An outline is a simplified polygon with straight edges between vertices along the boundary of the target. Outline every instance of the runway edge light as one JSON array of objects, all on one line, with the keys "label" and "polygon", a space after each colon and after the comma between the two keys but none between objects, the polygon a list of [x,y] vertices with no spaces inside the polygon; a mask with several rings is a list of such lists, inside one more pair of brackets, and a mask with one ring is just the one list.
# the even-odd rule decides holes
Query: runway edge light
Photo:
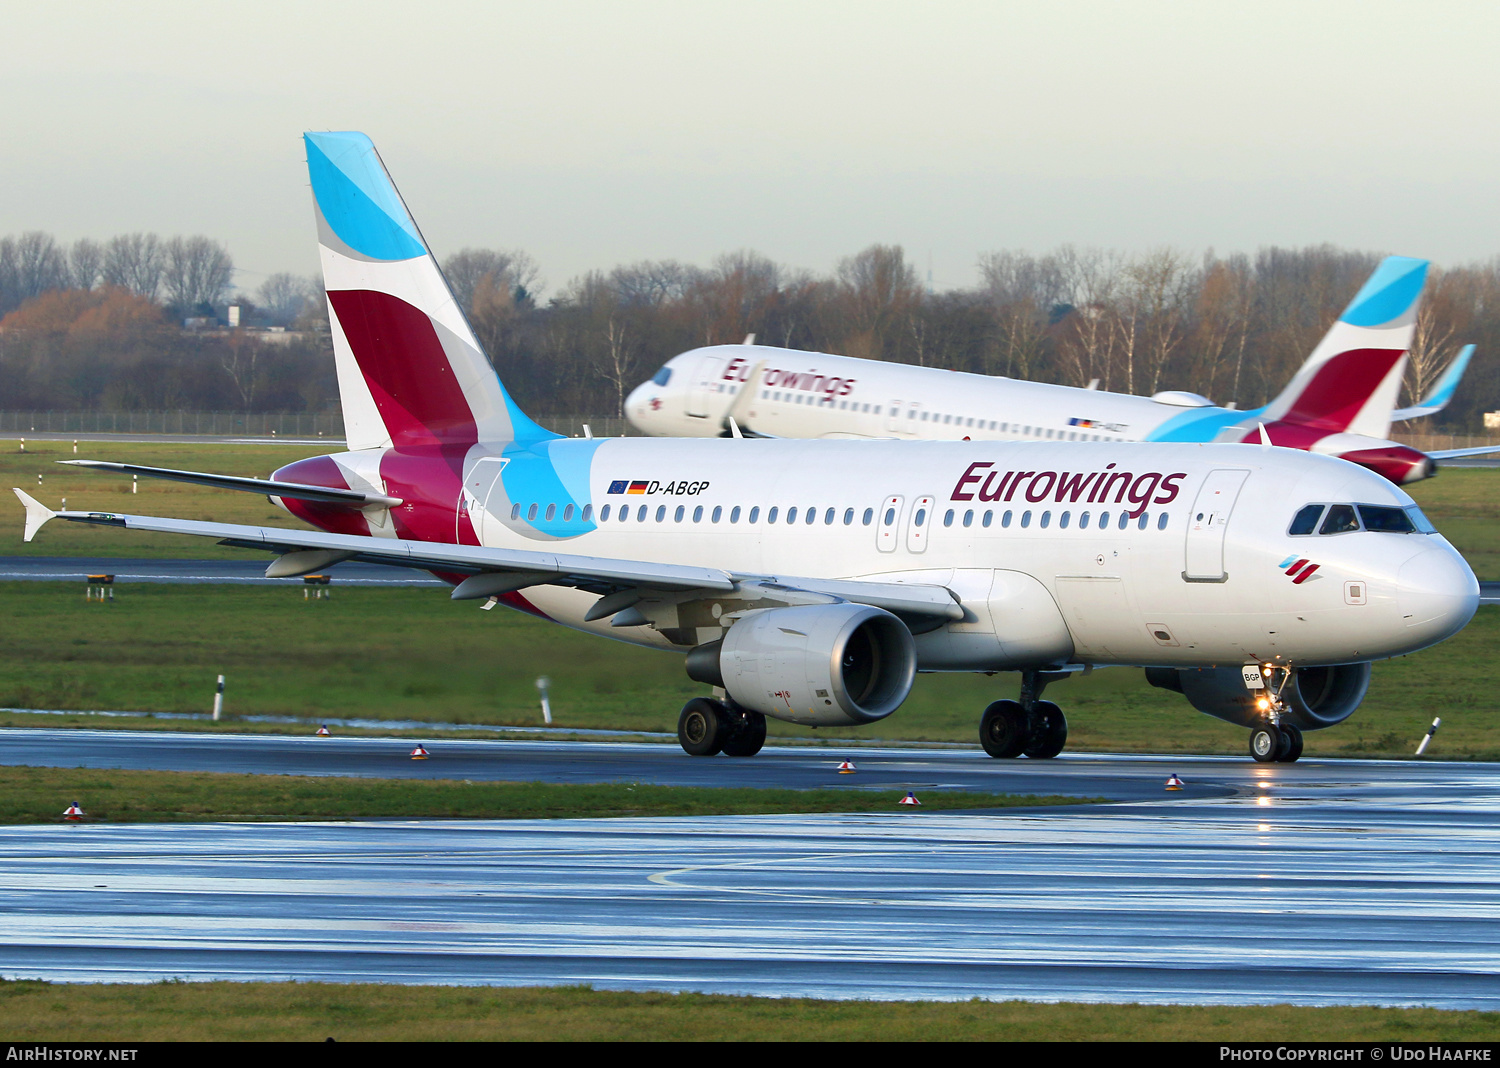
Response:
[{"label": "runway edge light", "polygon": [[78,802],[74,801],[65,811],[64,816],[64,820],[76,822],[80,821],[84,818],[85,814]]},{"label": "runway edge light", "polygon": [[1414,754],[1418,756],[1422,755],[1438,729],[1441,723],[1441,718],[1437,716],[1419,744]]},{"label": "runway edge light", "polygon": [[428,759],[429,755],[428,751],[420,744],[410,754],[412,760],[423,760]]},{"label": "runway edge light", "polygon": [[1165,783],[1165,789],[1168,791],[1174,791],[1183,789],[1185,783],[1174,773],[1169,776]]},{"label": "runway edge light", "polygon": [[855,774],[857,770],[852,761],[845,760],[839,764],[837,770],[839,774]]},{"label": "runway edge light", "polygon": [[915,797],[914,792],[909,791],[904,798],[897,803],[904,806],[920,806],[921,802]]}]

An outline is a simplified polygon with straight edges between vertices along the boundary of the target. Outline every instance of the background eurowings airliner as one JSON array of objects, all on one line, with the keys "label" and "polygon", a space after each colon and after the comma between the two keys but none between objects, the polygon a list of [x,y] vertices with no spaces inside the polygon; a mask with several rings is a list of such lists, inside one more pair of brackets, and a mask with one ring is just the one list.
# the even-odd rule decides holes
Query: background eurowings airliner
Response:
[{"label": "background eurowings airliner", "polygon": [[1295,760],[1304,730],[1329,726],[1351,715],[1367,690],[1370,660],[1408,653],[1452,636],[1475,612],[1479,588],[1466,564],[1398,487],[1362,468],[1326,456],[1246,445],[853,441],[562,439],[519,411],[492,370],[369,139],[358,133],[317,133],[305,137],[349,451],[295,462],[264,481],[88,461],[79,464],[262,493],[319,529],[310,532],[99,512],[52,512],[17,488],[27,511],[26,540],[52,519],[200,535],[277,554],[266,574],[294,577],[349,558],[428,570],[454,583],[453,598],[516,608],[587,632],[686,654],[687,673],[715,694],[690,700],[679,716],[679,739],[688,754],[750,756],[763,745],[767,715],[808,726],[869,724],[896,711],[920,670],[1022,671],[1021,701],[997,700],[979,715],[981,741],[991,756],[1049,758],[1064,748],[1067,720],[1040,690],[1075,669],[1114,664],[1146,666],[1154,683],[1182,692],[1196,708],[1249,728],[1256,760]]},{"label": "background eurowings airliner", "polygon": [[1466,345],[1421,404],[1394,412],[1428,264],[1422,260],[1391,256],[1383,261],[1280,395],[1265,407],[1244,411],[1220,407],[1196,393],[1166,391],[1147,397],[749,344],[701,348],[677,355],[628,396],[626,414],[633,427],[653,436],[725,436],[734,433],[772,437],[1096,441],[1261,442],[1342,457],[1404,485],[1433,475],[1437,460],[1500,451],[1498,446],[1425,453],[1388,439],[1392,421],[1434,414],[1447,406],[1475,348]]}]

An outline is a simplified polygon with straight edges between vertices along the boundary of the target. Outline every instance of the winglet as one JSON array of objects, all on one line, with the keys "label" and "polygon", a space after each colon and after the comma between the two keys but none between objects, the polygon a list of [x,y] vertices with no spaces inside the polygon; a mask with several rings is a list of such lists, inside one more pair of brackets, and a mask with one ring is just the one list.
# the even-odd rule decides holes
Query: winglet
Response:
[{"label": "winglet", "polygon": [[15,493],[26,508],[26,519],[23,538],[24,542],[29,543],[41,527],[58,514],[45,506],[19,488],[14,488]]}]

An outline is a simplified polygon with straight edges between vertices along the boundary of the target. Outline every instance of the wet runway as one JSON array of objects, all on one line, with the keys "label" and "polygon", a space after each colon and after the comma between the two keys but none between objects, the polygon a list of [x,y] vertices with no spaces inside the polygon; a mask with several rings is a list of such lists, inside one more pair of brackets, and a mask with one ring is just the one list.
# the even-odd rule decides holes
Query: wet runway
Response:
[{"label": "wet runway", "polygon": [[[751,760],[688,758],[673,746],[610,743],[442,742],[427,763],[406,760],[403,742],[380,739],[278,739],[63,731],[0,731],[5,762],[265,770],[468,778],[837,786],[850,789],[970,788],[1128,797],[1122,804],[969,814],[892,810],[889,814],[548,821],[376,821],[359,823],[0,827],[0,972],[62,980],[269,978],[501,984],[590,982],[601,987],[869,998],[1008,998],[1211,1003],[1376,1003],[1500,1009],[1500,766],[1441,762],[1314,761],[1262,767],[1241,759],[1066,756],[1050,762],[996,762],[972,751],[774,748]],[[1190,783],[1182,795],[1161,790],[1169,769]],[[836,777],[833,761],[852,754],[860,772]]]}]

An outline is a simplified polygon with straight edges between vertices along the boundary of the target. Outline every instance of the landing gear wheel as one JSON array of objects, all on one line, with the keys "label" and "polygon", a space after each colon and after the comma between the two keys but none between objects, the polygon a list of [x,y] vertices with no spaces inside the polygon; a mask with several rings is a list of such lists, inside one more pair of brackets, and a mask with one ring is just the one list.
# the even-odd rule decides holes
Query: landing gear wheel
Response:
[{"label": "landing gear wheel", "polygon": [[722,751],[725,755],[733,757],[752,757],[761,750],[765,742],[767,729],[765,716],[757,712],[735,708],[729,708],[727,717],[732,729],[722,744]]},{"label": "landing gear wheel", "polygon": [[1067,736],[1067,726],[1065,718],[1059,706],[1049,701],[1037,701],[1033,707],[1030,735],[1024,749],[1025,756],[1032,759],[1049,759],[1058,755],[1064,748]]},{"label": "landing gear wheel", "polygon": [[1285,741],[1285,751],[1278,758],[1279,762],[1291,763],[1297,761],[1302,754],[1304,742],[1303,735],[1300,729],[1288,724],[1284,724],[1279,727]]},{"label": "landing gear wheel", "polygon": [[1284,736],[1278,726],[1267,724],[1253,729],[1250,738],[1250,753],[1257,762],[1268,763],[1278,761],[1282,749]]},{"label": "landing gear wheel", "polygon": [[1027,717],[1019,702],[1008,700],[1000,700],[989,705],[983,715],[980,727],[980,738],[983,748],[992,758],[1015,758],[1021,754],[1028,742]]},{"label": "landing gear wheel", "polygon": [[705,698],[694,698],[685,705],[679,717],[678,736],[681,746],[691,756],[711,756],[720,752],[730,732],[727,714],[723,706],[716,701]]}]

